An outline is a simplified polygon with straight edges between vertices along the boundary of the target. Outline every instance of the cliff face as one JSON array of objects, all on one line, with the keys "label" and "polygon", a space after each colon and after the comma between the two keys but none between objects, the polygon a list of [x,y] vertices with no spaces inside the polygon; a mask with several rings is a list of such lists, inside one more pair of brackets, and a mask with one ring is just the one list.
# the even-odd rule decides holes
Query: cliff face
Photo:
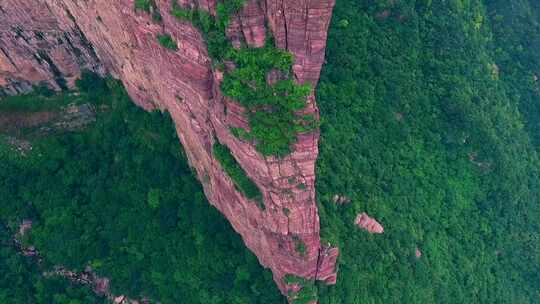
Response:
[{"label": "cliff face", "polygon": [[29,90],[32,84],[45,82],[56,89],[72,86],[75,78],[79,75],[81,67],[103,73],[104,71],[100,64],[98,59],[91,46],[75,22],[69,19],[59,22],[43,1],[29,1],[1,0],[0,5],[0,96]]},{"label": "cliff face", "polygon": [[[56,88],[70,85],[83,67],[102,73],[107,72],[122,80],[128,92],[135,102],[146,109],[158,108],[170,111],[191,164],[197,172],[209,201],[226,216],[236,231],[241,234],[245,243],[259,258],[260,263],[273,271],[275,281],[285,294],[288,288],[282,279],[285,273],[334,283],[336,279],[335,266],[338,250],[320,244],[319,220],[315,196],[315,163],[318,152],[318,131],[300,134],[291,154],[281,159],[261,156],[252,145],[231,135],[228,127],[245,124],[242,107],[222,96],[219,89],[221,73],[212,69],[203,38],[191,24],[172,17],[169,13],[172,4],[170,0],[155,0],[163,19],[160,23],[153,22],[149,14],[135,11],[133,0],[1,0],[0,8],[0,91],[10,94],[27,89],[30,84],[44,81]],[[316,84],[324,58],[326,35],[334,0],[250,0],[239,15],[231,20],[228,35],[233,42],[242,38],[251,46],[262,46],[268,24],[278,46],[295,54],[294,74],[298,82]],[[240,165],[263,192],[265,211],[236,191],[232,182],[212,154],[212,146],[215,141],[227,145]],[[156,35],[164,32],[169,33],[178,44],[178,50],[174,51],[161,47],[156,40]],[[213,13],[216,6],[216,0],[181,0],[181,4],[208,10]],[[311,94],[305,112],[318,114],[314,98]],[[298,242],[304,242],[306,250],[304,254],[297,253]]]}]

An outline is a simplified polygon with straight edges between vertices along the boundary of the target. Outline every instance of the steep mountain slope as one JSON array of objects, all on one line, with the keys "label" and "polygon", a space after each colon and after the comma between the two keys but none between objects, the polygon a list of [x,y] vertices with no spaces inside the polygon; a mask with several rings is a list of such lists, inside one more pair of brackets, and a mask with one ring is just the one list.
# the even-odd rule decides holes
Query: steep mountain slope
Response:
[{"label": "steep mountain slope", "polygon": [[[0,33],[0,84],[8,94],[28,89],[29,85],[43,80],[56,88],[70,86],[82,67],[121,78],[134,101],[146,109],[158,108],[170,110],[182,143],[210,202],[225,215],[263,265],[271,268],[282,294],[304,285],[304,291],[295,295],[298,302],[347,303],[536,303],[540,288],[540,149],[540,52],[540,5],[534,0],[503,1],[495,0],[406,1],[340,0],[336,5],[331,27],[326,60],[317,94],[321,112],[321,153],[315,169],[319,131],[301,131],[290,155],[282,158],[263,156],[251,122],[250,109],[239,99],[247,99],[237,78],[257,73],[251,87],[284,81],[290,73],[298,83],[316,84],[324,55],[326,30],[334,2],[330,1],[249,1],[239,14],[227,16],[227,45],[220,44],[220,14],[233,8],[217,5],[215,1],[164,1],[45,0],[40,2],[5,0],[0,7]],[[244,285],[259,272],[239,268],[232,285],[230,273],[216,271],[217,294],[233,285],[242,295],[235,297],[205,293],[194,295],[190,302],[272,302],[271,292],[260,290],[267,278],[249,286],[258,299],[246,301]],[[123,269],[144,273],[145,282],[130,282],[131,272],[111,274],[129,293],[149,292],[156,286],[167,286],[171,277],[189,288],[201,283],[164,270],[153,272],[134,263]],[[136,242],[129,254],[133,261],[154,251]],[[276,45],[295,54],[295,64],[289,67],[288,56],[267,47],[273,36]],[[265,51],[229,54],[228,48],[247,44]],[[279,58],[267,68],[253,69],[250,63],[264,61],[265,57]],[[318,116],[312,95],[301,113]],[[168,286],[156,292],[178,302]],[[334,264],[340,247],[337,285],[327,286],[336,280]],[[358,228],[359,218],[373,233]],[[42,33],[33,24],[49,29]],[[301,277],[323,281],[316,284]],[[238,265],[233,257],[227,264]],[[47,248],[45,237],[39,243]]]},{"label": "steep mountain slope", "polygon": [[[322,240],[340,248],[339,275],[336,287],[320,287],[321,303],[537,303],[540,285],[540,221],[540,179],[538,153],[539,87],[535,77],[538,73],[538,6],[536,1],[344,1],[336,4],[318,96],[322,119],[320,153],[317,165],[317,187],[321,220]],[[366,212],[382,223],[385,234],[372,235],[356,228],[353,223],[358,212]],[[350,198],[349,204],[334,204],[334,195]]]},{"label": "steep mountain slope", "polygon": [[[135,106],[117,81],[102,81],[86,76],[81,83],[81,91],[48,97],[33,94],[28,96],[35,108],[25,109],[20,95],[3,102],[18,104],[9,110],[28,113],[50,109],[57,99],[90,105],[97,111],[95,121],[77,132],[55,131],[44,136],[34,126],[22,129],[17,135],[29,142],[31,149],[16,150],[5,144],[4,129],[0,127],[0,255],[0,298],[3,303],[18,304],[41,303],[101,303],[101,297],[115,295],[139,300],[147,298],[164,303],[287,303],[273,282],[271,272],[262,268],[257,259],[244,245],[240,237],[222,215],[206,201],[200,184],[196,179],[175,133],[174,125],[168,114],[148,113]],[[58,268],[80,275],[88,272],[88,265],[98,278],[91,283],[75,284],[58,275],[43,275],[57,272]],[[6,113],[2,102],[0,113]]]},{"label": "steep mountain slope", "polygon": [[[6,0],[0,10],[2,21],[2,77],[7,93],[26,88],[27,84],[45,80],[55,87],[69,86],[71,77],[77,73],[77,65],[101,72],[105,71],[122,80],[128,92],[135,102],[146,109],[158,108],[170,111],[190,162],[197,172],[209,201],[225,215],[263,265],[272,269],[275,280],[283,293],[297,284],[286,284],[282,279],[287,274],[334,283],[335,277],[334,265],[338,252],[336,248],[321,246],[319,238],[319,222],[314,189],[314,168],[317,155],[318,131],[314,128],[301,129],[286,157],[264,156],[256,150],[257,143],[233,135],[229,128],[252,127],[241,124],[251,115],[233,100],[223,96],[219,89],[232,69],[231,65],[213,66],[205,42],[211,43],[213,36],[197,30],[195,22],[170,15],[175,6],[182,12],[195,10],[205,29],[214,17],[198,11],[207,11],[216,16],[219,24],[227,24],[226,32],[231,41],[258,47],[273,36],[276,46],[285,49],[294,55],[294,62],[284,67],[280,61],[281,72],[268,77],[268,83],[277,82],[279,91],[295,86],[291,83],[279,81],[288,78],[297,83],[315,86],[324,57],[326,34],[333,5],[332,0],[304,1],[246,1],[237,14],[230,8],[244,1],[227,1],[222,7],[214,1],[196,1],[144,0],[101,1],[48,0],[39,2]],[[229,156],[260,191],[262,198],[261,204],[241,193],[236,178],[238,174],[227,173],[212,149],[218,142],[230,148]],[[308,92],[309,97],[301,102],[302,110],[298,117],[316,118],[317,110],[313,96]],[[262,108],[257,111],[262,114],[254,117],[272,127],[267,121],[273,110]],[[232,15],[219,16],[224,9]]]}]

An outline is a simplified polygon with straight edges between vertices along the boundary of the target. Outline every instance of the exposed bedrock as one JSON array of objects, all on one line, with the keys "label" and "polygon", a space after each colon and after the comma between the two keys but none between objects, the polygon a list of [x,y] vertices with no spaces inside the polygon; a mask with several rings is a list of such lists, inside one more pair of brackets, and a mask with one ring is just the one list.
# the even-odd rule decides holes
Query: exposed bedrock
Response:
[{"label": "exposed bedrock", "polygon": [[[153,22],[148,13],[134,11],[133,0],[1,0],[0,5],[0,86],[6,94],[28,89],[28,85],[44,81],[55,87],[70,86],[83,67],[102,73],[107,72],[122,80],[129,94],[137,104],[147,109],[159,108],[170,112],[189,159],[204,187],[208,200],[224,214],[249,248],[256,254],[261,264],[271,269],[275,280],[282,292],[286,293],[287,287],[281,278],[288,274],[334,283],[336,279],[335,266],[338,250],[321,245],[319,233],[319,219],[315,197],[315,163],[318,152],[319,131],[300,134],[291,154],[281,159],[264,157],[255,150],[254,146],[231,135],[228,127],[246,124],[242,107],[222,96],[219,89],[220,73],[213,70],[204,41],[199,32],[188,22],[180,21],[169,14],[171,0],[155,0],[163,18],[160,23]],[[293,71],[298,82],[316,85],[324,58],[327,30],[335,0],[250,0],[237,17],[232,18],[228,34],[232,41],[240,39],[255,47],[263,46],[268,25],[277,46],[288,50],[296,56]],[[216,140],[228,146],[241,166],[262,191],[266,207],[264,211],[237,191],[232,182],[212,154],[212,145]],[[169,33],[178,44],[178,50],[174,51],[164,48],[157,43],[156,34]],[[185,1],[179,0],[180,4],[193,6],[214,12],[216,4],[214,0]],[[318,111],[312,93],[305,111],[318,115]],[[297,252],[298,242],[304,242],[306,250],[304,254]]]}]

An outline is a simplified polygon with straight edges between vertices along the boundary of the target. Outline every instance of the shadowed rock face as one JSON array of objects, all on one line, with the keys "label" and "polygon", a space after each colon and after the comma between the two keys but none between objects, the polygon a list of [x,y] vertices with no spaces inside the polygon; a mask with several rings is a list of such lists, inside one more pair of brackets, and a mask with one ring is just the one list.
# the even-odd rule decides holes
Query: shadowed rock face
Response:
[{"label": "shadowed rock face", "polygon": [[358,214],[355,220],[355,224],[371,233],[380,234],[384,233],[384,228],[378,221],[373,218],[369,216],[364,212],[365,213]]},{"label": "shadowed rock face", "polygon": [[[320,245],[318,213],[315,198],[315,163],[318,152],[319,131],[299,135],[292,153],[283,159],[261,156],[251,144],[239,140],[228,132],[228,127],[245,123],[242,107],[222,96],[219,89],[220,73],[213,70],[202,37],[189,23],[177,20],[169,14],[171,0],[155,0],[164,20],[160,23],[153,22],[147,13],[133,11],[133,0],[3,0],[0,5],[0,87],[9,94],[28,89],[29,84],[45,81],[54,87],[69,86],[84,67],[102,73],[107,72],[122,80],[129,94],[136,103],[146,109],[159,108],[170,112],[191,164],[195,168],[209,201],[226,216],[236,231],[241,234],[245,243],[257,256],[261,264],[273,271],[275,281],[284,293],[288,290],[282,279],[285,273],[335,283],[335,265],[338,249]],[[276,46],[289,50],[295,55],[294,74],[298,82],[316,84],[324,58],[326,35],[334,0],[250,0],[238,17],[233,18],[227,34],[233,42],[238,38],[253,46],[264,45],[267,24],[274,35]],[[236,191],[232,182],[212,155],[212,145],[216,140],[228,146],[241,166],[262,191],[266,208],[264,211]],[[169,33],[178,44],[178,51],[172,51],[159,46],[155,35],[164,32]],[[180,0],[180,4],[190,4],[214,12],[216,4],[214,0]],[[312,93],[305,112],[319,114]],[[299,240],[305,244],[306,252],[301,256],[295,248]]]},{"label": "shadowed rock face", "polygon": [[46,82],[51,86],[56,89],[72,86],[74,80],[79,75],[81,68],[93,70],[100,73],[104,72],[91,46],[75,22],[68,18],[60,24],[44,1],[16,0],[1,0],[0,5],[0,96],[7,94],[15,94],[29,90],[32,84]]}]

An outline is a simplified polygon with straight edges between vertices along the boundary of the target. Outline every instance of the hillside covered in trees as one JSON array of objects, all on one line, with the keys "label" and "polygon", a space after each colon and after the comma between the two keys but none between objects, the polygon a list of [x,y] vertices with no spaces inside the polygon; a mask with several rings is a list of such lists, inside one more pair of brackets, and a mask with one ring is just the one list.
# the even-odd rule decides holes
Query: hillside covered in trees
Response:
[{"label": "hillside covered in trees", "polygon": [[[340,247],[338,282],[334,287],[316,283],[309,291],[323,304],[428,303],[538,303],[540,292],[540,2],[533,0],[337,0],[329,33],[326,61],[316,93],[321,116],[320,154],[317,164],[317,195],[323,243]],[[10,97],[0,102],[0,114],[55,113],[70,103],[91,104],[96,111],[96,121],[76,132],[55,131],[44,136],[39,130],[22,126],[16,129],[0,123],[0,294],[0,303],[107,303],[85,286],[77,285],[59,277],[42,276],[56,264],[80,272],[89,264],[98,275],[110,278],[111,292],[137,298],[147,297],[165,303],[285,303],[270,276],[219,212],[209,205],[186,160],[167,113],[146,113],[132,104],[119,82],[85,74],[76,91],[56,94],[40,88],[30,95]],[[13,239],[23,218],[33,220],[32,228],[21,240],[23,246],[35,245],[42,259],[22,256]],[[359,212],[366,212],[384,225],[384,234],[370,234],[353,224]],[[33,147],[22,155],[12,147],[12,136],[28,140]],[[336,204],[334,196],[346,197],[346,203]]]},{"label": "hillside covered in trees", "polygon": [[[322,117],[321,153],[317,165],[319,210],[321,218],[322,238],[341,249],[338,283],[335,287],[319,286],[320,303],[538,303],[540,287],[540,140],[540,4],[536,1],[488,1],[472,0],[438,1],[392,1],[342,0],[336,2],[327,51],[327,60],[318,89],[318,101]],[[353,225],[355,214],[366,211],[385,226],[385,234],[371,235]],[[350,197],[351,203],[343,205],[332,203],[335,194]],[[416,257],[417,247],[422,257]]]}]

